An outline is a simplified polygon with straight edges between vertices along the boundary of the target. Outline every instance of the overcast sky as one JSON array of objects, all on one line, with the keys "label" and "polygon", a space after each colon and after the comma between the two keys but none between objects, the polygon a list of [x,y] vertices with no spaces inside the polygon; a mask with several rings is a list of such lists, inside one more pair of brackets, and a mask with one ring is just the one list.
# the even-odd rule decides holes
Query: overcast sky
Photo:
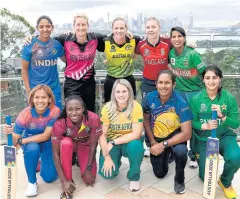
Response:
[{"label": "overcast sky", "polygon": [[64,0],[60,1],[56,0],[2,0],[0,6],[8,9],[13,13],[23,16],[34,26],[35,26],[37,18],[41,15],[45,14],[50,16],[55,24],[61,24],[69,22],[72,22],[73,15],[76,13],[86,13],[90,19],[95,20],[103,16],[106,21],[107,19],[107,13],[110,12],[110,18],[127,14],[129,18],[136,17],[138,13],[142,13],[146,16],[155,16],[160,19],[178,17],[181,22],[185,25],[189,23],[189,17],[192,12],[195,26],[222,26],[233,25],[240,22],[240,0],[170,0],[166,1],[160,0],[117,0],[95,1],[87,0],[89,1],[79,0]]}]

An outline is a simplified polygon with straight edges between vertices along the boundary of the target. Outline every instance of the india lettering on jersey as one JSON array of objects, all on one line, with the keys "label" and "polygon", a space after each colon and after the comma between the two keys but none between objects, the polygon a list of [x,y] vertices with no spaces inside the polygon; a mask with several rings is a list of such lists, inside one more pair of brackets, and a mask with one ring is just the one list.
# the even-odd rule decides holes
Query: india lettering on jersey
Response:
[{"label": "india lettering on jersey", "polygon": [[29,46],[24,46],[21,52],[21,56],[23,60],[25,60],[29,62],[29,79],[30,87],[32,88],[39,84],[45,84],[51,87],[51,89],[55,89],[57,87],[61,88],[60,87],[60,86],[57,67],[57,59],[60,57],[64,56],[64,51],[62,45],[57,41],[51,38],[46,42],[39,41],[38,38],[34,38],[33,37],[32,42]]},{"label": "india lettering on jersey", "polygon": [[77,80],[84,79],[88,79],[93,75],[94,71],[93,66],[94,68],[94,60],[96,55],[96,51],[98,43],[97,39],[96,39],[93,35],[88,37],[91,38],[87,43],[84,52],[81,51],[77,43],[74,42],[69,40],[65,41],[64,45],[66,53],[66,56],[67,66],[64,73],[67,77]]}]

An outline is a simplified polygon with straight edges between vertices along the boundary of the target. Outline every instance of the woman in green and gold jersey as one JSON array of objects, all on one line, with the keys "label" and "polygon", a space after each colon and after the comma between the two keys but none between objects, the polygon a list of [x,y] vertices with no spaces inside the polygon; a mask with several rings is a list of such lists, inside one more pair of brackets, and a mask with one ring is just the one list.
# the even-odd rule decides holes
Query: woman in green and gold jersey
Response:
[{"label": "woman in green and gold jersey", "polygon": [[[194,117],[192,124],[194,129],[195,143],[194,148],[199,166],[199,177],[204,180],[205,167],[206,155],[206,143],[207,137],[209,137],[212,129],[216,129],[217,133],[217,137],[219,140],[219,153],[223,156],[224,160],[224,168],[222,173],[218,181],[219,186],[223,189],[224,193],[227,198],[236,198],[236,192],[232,186],[232,182],[234,175],[240,167],[240,148],[236,140],[236,133],[231,129],[237,129],[240,125],[238,106],[235,97],[227,91],[221,88],[221,82],[223,77],[222,72],[218,67],[214,65],[210,65],[203,71],[202,75],[203,83],[205,84],[205,88],[191,99],[190,104]],[[217,120],[211,120],[211,115],[213,110],[216,110],[218,116]]]}]

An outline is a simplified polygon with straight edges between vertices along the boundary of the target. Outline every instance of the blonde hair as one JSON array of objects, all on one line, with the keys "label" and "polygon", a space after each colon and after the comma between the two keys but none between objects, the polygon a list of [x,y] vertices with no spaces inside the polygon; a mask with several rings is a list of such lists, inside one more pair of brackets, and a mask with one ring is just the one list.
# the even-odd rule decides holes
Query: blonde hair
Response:
[{"label": "blonde hair", "polygon": [[147,22],[150,21],[156,21],[158,26],[161,27],[160,25],[160,21],[155,17],[149,17],[146,21],[145,26]]},{"label": "blonde hair", "polygon": [[107,106],[111,113],[116,114],[119,112],[118,107],[117,101],[116,100],[115,93],[117,85],[120,84],[124,86],[128,89],[129,95],[128,101],[127,102],[126,113],[126,117],[131,116],[133,110],[134,102],[134,97],[133,90],[131,85],[127,80],[123,79],[117,79],[114,84],[113,87],[111,95],[111,101],[107,103]]},{"label": "blonde hair", "polygon": [[55,98],[53,93],[50,87],[46,85],[38,85],[34,87],[31,91],[28,98],[28,102],[31,107],[34,107],[33,99],[36,91],[43,89],[51,99],[51,102],[49,104],[49,108],[52,108],[55,104]]},{"label": "blonde hair", "polygon": [[117,21],[124,21],[125,22],[125,26],[127,30],[128,28],[127,23],[125,19],[121,17],[118,17],[114,19],[112,23],[112,29],[114,27],[114,23]]},{"label": "blonde hair", "polygon": [[88,27],[89,25],[89,20],[86,14],[82,13],[79,13],[75,14],[73,22],[73,25],[75,25],[76,21],[77,18],[81,18],[86,20]]}]

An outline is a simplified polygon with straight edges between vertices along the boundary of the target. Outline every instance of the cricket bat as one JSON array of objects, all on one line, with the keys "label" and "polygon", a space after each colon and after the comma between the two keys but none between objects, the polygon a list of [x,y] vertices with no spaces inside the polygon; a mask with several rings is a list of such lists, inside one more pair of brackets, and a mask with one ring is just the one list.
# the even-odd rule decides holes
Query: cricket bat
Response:
[{"label": "cricket bat", "polygon": [[[16,182],[17,184],[16,177],[16,149],[13,145],[13,143],[12,134],[8,134],[7,137],[7,146],[4,146],[4,155],[5,173],[5,178],[4,185],[5,183],[4,195],[4,199],[15,199],[16,197]],[[5,119],[6,124],[11,125],[11,116],[7,115]]]},{"label": "cricket bat", "polygon": [[[203,197],[209,199],[214,199],[215,197],[216,187],[217,177],[218,167],[219,145],[219,141],[216,136],[216,129],[212,129],[211,133],[211,137],[208,137],[206,148],[206,154],[205,173],[204,180]],[[216,120],[217,118],[217,111],[212,111],[212,120]]]}]

